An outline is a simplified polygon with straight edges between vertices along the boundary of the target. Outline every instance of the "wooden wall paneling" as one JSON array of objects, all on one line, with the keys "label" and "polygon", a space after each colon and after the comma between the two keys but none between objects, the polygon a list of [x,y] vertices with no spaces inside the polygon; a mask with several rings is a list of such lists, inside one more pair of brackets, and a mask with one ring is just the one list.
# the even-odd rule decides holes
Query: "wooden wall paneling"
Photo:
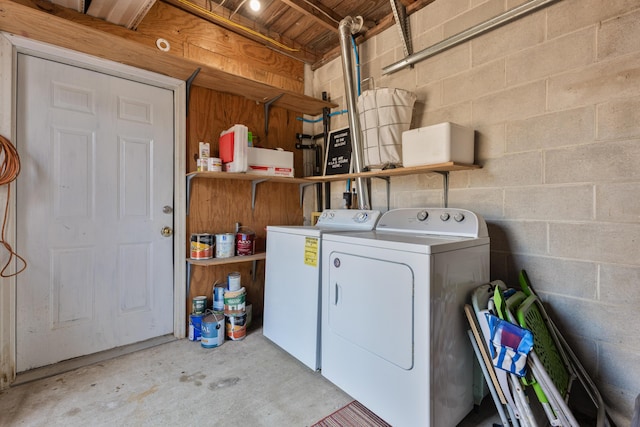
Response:
[{"label": "wooden wall paneling", "polygon": [[149,12],[138,26],[137,33],[164,38],[174,45],[180,46],[185,58],[204,62],[226,72],[235,74],[302,94],[304,90],[304,64],[300,61],[278,53],[254,41],[248,39],[166,3],[156,2]]},{"label": "wooden wall paneling", "polygon": [[254,135],[256,145],[265,148],[281,148],[285,150],[294,152],[294,167],[296,176],[301,178],[303,170],[303,160],[301,152],[296,152],[296,134],[302,132],[302,122],[296,119],[302,115],[280,107],[271,107],[269,114],[269,134],[265,134],[265,126],[264,105],[238,96],[227,94],[192,85],[189,109],[189,129],[187,158],[189,162],[186,169],[190,172],[196,171],[196,160],[199,141],[210,142],[212,155],[219,155],[218,142],[220,133],[236,124],[245,124]]},{"label": "wooden wall paneling", "polygon": [[[266,225],[302,225],[303,212],[299,202],[299,186],[295,184],[265,182],[257,185],[255,209],[251,210],[251,181],[197,178],[192,180],[190,211],[187,221],[187,235],[194,233],[213,233],[234,232],[236,222],[256,232],[256,250],[265,251]],[[190,173],[196,170],[195,156],[198,152],[198,142],[210,142],[212,155],[218,155],[218,137],[220,133],[235,124],[245,124],[257,135],[261,143],[267,141],[272,147],[279,146],[294,153],[295,164],[299,164],[298,174],[302,172],[302,153],[295,151],[295,134],[302,131],[302,123],[295,119],[295,113],[275,107],[271,110],[269,135],[264,135],[264,106],[244,98],[226,94],[193,85],[190,100],[187,139],[187,169]],[[206,295],[211,301],[213,284],[217,281],[224,281],[230,272],[237,271],[241,273],[242,283],[246,288],[248,301],[253,304],[254,317],[261,318],[263,310],[264,286],[264,261],[257,261],[256,281],[252,281],[252,262],[209,267],[192,266],[191,288],[186,308],[190,311],[191,299],[198,295]]]}]

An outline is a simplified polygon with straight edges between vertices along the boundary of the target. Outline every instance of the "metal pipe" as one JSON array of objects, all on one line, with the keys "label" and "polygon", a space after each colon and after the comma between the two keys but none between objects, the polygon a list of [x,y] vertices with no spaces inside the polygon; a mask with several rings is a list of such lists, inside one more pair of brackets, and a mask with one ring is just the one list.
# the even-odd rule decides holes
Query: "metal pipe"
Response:
[{"label": "metal pipe", "polygon": [[[345,90],[345,95],[348,113],[348,117],[351,134],[352,157],[354,162],[354,171],[358,173],[363,171],[362,160],[363,162],[363,144],[361,140],[361,129],[358,115],[355,92],[351,39],[351,34],[357,33],[362,28],[362,17],[353,18],[347,15],[339,24],[339,31],[341,50],[343,74]],[[358,205],[360,209],[370,209],[370,204],[368,192],[364,182],[364,178],[358,177],[356,180],[356,188],[358,195]]]},{"label": "metal pipe", "polygon": [[408,56],[401,60],[382,69],[382,74],[384,75],[393,73],[416,63],[482,34],[519,18],[551,4],[559,0],[532,0],[507,11],[502,14],[495,17],[450,37],[423,50]]}]

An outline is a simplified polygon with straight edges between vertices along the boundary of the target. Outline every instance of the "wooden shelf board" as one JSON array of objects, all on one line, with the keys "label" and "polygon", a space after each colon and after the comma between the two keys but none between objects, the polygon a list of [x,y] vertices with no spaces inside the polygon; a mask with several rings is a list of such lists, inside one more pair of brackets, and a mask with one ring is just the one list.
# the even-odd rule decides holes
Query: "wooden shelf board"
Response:
[{"label": "wooden shelf board", "polygon": [[194,172],[187,174],[187,177],[197,178],[218,179],[244,180],[253,181],[263,181],[289,183],[310,183],[309,179],[303,178],[288,177],[243,173],[217,172]]},{"label": "wooden shelf board", "polygon": [[410,175],[420,173],[443,172],[467,170],[480,168],[480,166],[453,162],[421,166],[405,167],[400,167],[392,169],[368,171],[366,172],[346,174],[306,177],[306,181],[317,182],[341,181],[344,180],[358,178],[389,177]]},{"label": "wooden shelf board", "polygon": [[260,252],[253,255],[235,256],[227,258],[196,259],[187,258],[187,262],[193,265],[204,266],[208,266],[230,264],[236,263],[249,262],[258,260],[262,260],[266,258],[266,252]]}]

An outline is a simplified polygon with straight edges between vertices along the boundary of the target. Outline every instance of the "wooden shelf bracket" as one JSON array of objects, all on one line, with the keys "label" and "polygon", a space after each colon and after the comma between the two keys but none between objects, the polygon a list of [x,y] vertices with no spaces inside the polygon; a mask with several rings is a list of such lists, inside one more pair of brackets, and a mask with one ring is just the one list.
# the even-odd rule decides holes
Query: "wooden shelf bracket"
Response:
[{"label": "wooden shelf bracket", "polygon": [[449,171],[434,171],[437,173],[443,176],[443,206],[448,209],[448,202],[449,180]]},{"label": "wooden shelf bracket", "polygon": [[274,102],[281,98],[284,94],[281,94],[265,102],[264,106],[264,110],[265,132],[265,136],[268,135],[269,119],[269,114],[271,106]]},{"label": "wooden shelf bracket", "polygon": [[384,180],[386,183],[386,194],[387,210],[390,210],[390,184],[391,178],[387,176],[378,176],[380,177],[376,177],[376,178]]},{"label": "wooden shelf bracket", "polygon": [[252,212],[255,208],[255,204],[256,190],[257,185],[268,180],[267,178],[263,179],[260,179],[252,180],[251,195],[251,200]]},{"label": "wooden shelf bracket", "polygon": [[299,185],[300,203],[301,208],[303,206],[304,196],[304,192],[307,186],[316,185],[315,183],[304,183]]},{"label": "wooden shelf bracket", "polygon": [[186,178],[186,215],[189,215],[190,207],[191,184],[195,175],[187,175]]},{"label": "wooden shelf bracket", "polygon": [[190,92],[191,86],[193,81],[200,71],[201,69],[199,66],[186,81],[186,86],[187,84],[186,91],[186,114],[188,117],[189,113],[189,106]]}]

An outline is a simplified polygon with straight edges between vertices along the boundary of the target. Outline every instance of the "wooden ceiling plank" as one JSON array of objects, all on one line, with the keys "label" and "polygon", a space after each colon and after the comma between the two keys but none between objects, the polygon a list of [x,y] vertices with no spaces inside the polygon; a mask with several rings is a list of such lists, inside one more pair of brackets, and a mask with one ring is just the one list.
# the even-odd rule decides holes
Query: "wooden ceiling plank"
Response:
[{"label": "wooden ceiling plank", "polygon": [[304,15],[314,19],[314,21],[327,28],[337,33],[339,24],[343,17],[339,15],[332,10],[326,7],[316,0],[281,0],[281,1]]},{"label": "wooden ceiling plank", "polygon": [[92,0],[87,12],[88,15],[106,20],[115,24],[124,26],[129,29],[135,29],[155,2],[157,0]]},{"label": "wooden ceiling plank", "polygon": [[8,0],[0,0],[0,30],[87,54],[165,75],[186,81],[197,68],[201,69],[192,84],[244,97],[260,102],[265,102],[281,94],[284,95],[272,105],[311,115],[320,115],[324,107],[335,108],[336,104],[320,100],[221,71],[208,65],[168,52],[162,52],[155,48],[117,35],[79,24],[44,11],[36,5],[29,6]]}]

